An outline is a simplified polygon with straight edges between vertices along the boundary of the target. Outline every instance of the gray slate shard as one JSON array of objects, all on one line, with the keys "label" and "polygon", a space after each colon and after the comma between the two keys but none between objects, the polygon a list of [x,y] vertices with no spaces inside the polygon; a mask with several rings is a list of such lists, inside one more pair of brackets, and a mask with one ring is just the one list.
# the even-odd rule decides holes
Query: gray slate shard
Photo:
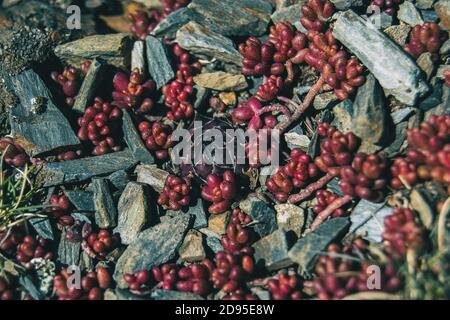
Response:
[{"label": "gray slate shard", "polygon": [[408,126],[408,122],[404,122],[397,124],[395,127],[395,138],[393,142],[386,148],[385,147],[384,151],[390,159],[400,153],[405,145],[406,137],[407,139],[407,134],[406,134]]},{"label": "gray slate shard", "polygon": [[191,53],[206,57],[215,58],[221,61],[238,65],[238,66],[242,66],[242,61],[243,59],[240,53],[235,48],[233,43],[230,39],[210,30],[195,22],[190,22],[177,31],[176,42],[183,48],[191,52]]},{"label": "gray slate shard", "polygon": [[431,91],[429,95],[424,99],[420,102],[419,109],[426,111],[427,111],[437,106],[442,103],[443,99],[442,100],[443,94],[443,87],[449,88],[445,86],[443,86],[442,82],[438,81],[435,77],[431,82]]},{"label": "gray slate shard", "polygon": [[133,46],[133,42],[132,37],[126,34],[118,33],[119,34],[92,35],[75,41],[60,45],[55,48],[55,52],[56,56],[70,64],[78,65],[82,63],[86,60],[92,60],[96,58],[100,58],[104,60],[108,63],[120,68],[126,68],[128,69],[131,63],[131,53]]},{"label": "gray slate shard", "polygon": [[124,273],[133,273],[140,270],[153,268],[174,259],[193,220],[191,215],[183,214],[141,232],[132,244],[129,245],[117,262],[114,278],[121,289],[127,286],[123,278]]},{"label": "gray slate shard", "polygon": [[146,39],[146,44],[147,66],[150,74],[156,83],[158,90],[174,78],[175,74],[169,58],[169,54],[166,46],[161,39],[156,38],[152,36],[148,36]]},{"label": "gray slate shard", "polygon": [[401,102],[408,105],[414,105],[420,97],[427,93],[429,89],[421,71],[414,62],[397,44],[381,31],[377,30],[374,26],[352,11],[350,10],[339,14],[333,30],[333,35],[354,54],[359,58],[359,59],[378,80],[387,93],[392,95]]},{"label": "gray slate shard", "polygon": [[221,243],[221,242],[220,238],[214,236],[206,235],[206,244],[209,249],[215,253],[219,252],[224,250],[223,246]]},{"label": "gray slate shard", "polygon": [[408,118],[414,111],[414,109],[410,107],[406,107],[391,113],[391,117],[392,119],[394,124],[398,124],[402,122]]},{"label": "gray slate shard", "polygon": [[130,182],[130,175],[124,170],[120,170],[115,172],[108,176],[108,179],[110,182],[116,189],[121,190],[125,189],[126,185]]},{"label": "gray slate shard", "polygon": [[120,234],[122,243],[127,245],[133,242],[137,236],[148,223],[151,223],[152,218],[150,210],[148,195],[150,194],[148,186],[134,182],[130,182],[122,193],[118,203],[118,221],[117,226],[113,231]]},{"label": "gray slate shard", "polygon": [[57,261],[65,265],[69,265],[69,266],[73,265],[78,266],[80,262],[81,252],[81,242],[73,242],[67,241],[65,235],[65,231],[61,234],[61,238],[58,249],[58,254]]},{"label": "gray slate shard", "polygon": [[155,300],[166,301],[164,300],[173,301],[183,301],[192,300],[190,301],[197,300],[203,300],[205,299],[200,296],[192,293],[187,293],[176,291],[170,291],[161,289],[157,289],[151,292],[151,298]]},{"label": "gray slate shard", "polygon": [[84,113],[86,107],[90,105],[93,101],[95,97],[98,86],[101,82],[102,73],[105,66],[105,62],[101,59],[94,59],[92,62],[87,74],[84,79],[81,87],[78,94],[75,99],[74,105],[72,109],[77,112]]},{"label": "gray slate shard", "polygon": [[254,228],[257,233],[258,233],[261,238],[265,237],[273,232],[278,229],[276,214],[275,210],[269,207],[265,202],[261,201],[256,201],[251,203],[250,215],[253,221],[257,223]]},{"label": "gray slate shard", "polygon": [[54,240],[54,236],[52,228],[50,221],[48,217],[42,218],[38,217],[40,218],[36,218],[30,219],[30,223],[39,235],[41,237],[45,239],[52,240]]},{"label": "gray slate shard", "polygon": [[96,178],[92,180],[92,186],[94,198],[95,212],[95,221],[99,228],[106,229],[114,227],[117,225],[117,211],[111,192],[109,184],[107,179],[103,178]]},{"label": "gray slate shard", "polygon": [[364,1],[362,0],[330,0],[330,2],[334,5],[336,9],[341,10],[346,10],[352,7],[361,7],[364,3]]},{"label": "gray slate shard", "polygon": [[38,74],[31,70],[26,70],[18,75],[5,79],[6,87],[10,89],[20,101],[19,104],[10,109],[10,118],[11,132],[14,137],[24,148],[30,156],[36,156],[47,153],[70,147],[79,146],[80,142],[67,120],[55,104],[50,92]]},{"label": "gray slate shard", "polygon": [[351,219],[351,223],[350,232],[363,235],[364,238],[372,242],[376,242],[378,243],[382,242],[382,234],[384,230],[384,217],[392,213],[392,208],[388,206],[383,203],[373,203],[362,199],[354,209],[350,217]]},{"label": "gray slate shard", "polygon": [[259,36],[265,33],[269,24],[273,6],[269,1],[263,0],[242,0],[238,1],[232,0],[193,0],[188,8],[197,13],[204,19],[198,22],[206,26],[211,30],[226,36],[251,36],[249,35]]},{"label": "gray slate shard", "polygon": [[414,26],[423,24],[424,22],[420,13],[416,8],[414,4],[410,1],[406,1],[401,4],[400,3],[399,9],[397,15],[398,19],[414,27]]},{"label": "gray slate shard", "polygon": [[297,30],[302,31],[304,30],[304,27],[301,25],[300,20],[303,16],[302,12],[301,11],[301,6],[307,1],[303,0],[296,4],[290,6],[278,9],[272,14],[271,18],[274,24],[275,24],[281,21],[287,21],[289,22],[297,28]]},{"label": "gray slate shard", "polygon": [[207,214],[204,208],[203,198],[199,197],[196,204],[194,206],[190,206],[187,212],[187,214],[189,214],[196,217],[195,218],[193,228],[198,230],[204,228],[208,226],[208,223]]},{"label": "gray slate shard", "polygon": [[[369,17],[368,16],[368,21],[370,21],[374,27],[378,29],[383,30],[391,26],[392,26],[393,18],[391,15],[389,15],[382,11],[383,12],[376,12],[375,10],[374,14]],[[370,10],[370,7],[367,9]],[[378,10],[380,9],[375,9]]]},{"label": "gray slate shard", "polygon": [[145,58],[145,42],[143,41],[135,41],[132,52],[131,63],[131,70],[139,69],[141,73],[145,72],[145,65],[146,67]]},{"label": "gray slate shard", "polygon": [[136,160],[134,159],[130,150],[126,148],[126,150],[95,157],[79,159],[70,161],[50,163],[45,164],[41,173],[42,179],[44,179],[44,186],[46,187],[58,185],[85,181],[95,176],[106,175],[119,170],[129,170],[137,164]]},{"label": "gray slate shard", "polygon": [[124,139],[127,145],[130,149],[132,153],[135,160],[141,163],[146,164],[154,164],[155,160],[151,153],[146,147],[143,141],[134,124],[131,116],[128,110],[124,110],[122,120],[122,130],[124,135]]},{"label": "gray slate shard", "polygon": [[69,191],[71,190],[65,190],[64,193],[79,212],[93,212],[95,211],[95,207],[94,203],[93,198],[94,197],[92,192],[79,190]]},{"label": "gray slate shard", "polygon": [[150,300],[148,296],[139,296],[131,293],[127,287],[127,289],[123,289],[117,288],[115,290],[116,300],[120,300],[124,301],[128,300],[132,301],[137,300],[142,301],[146,300]]},{"label": "gray slate shard", "polygon": [[265,269],[270,272],[276,271],[280,269],[286,268],[293,264],[291,260],[288,256],[289,246],[286,231],[282,229],[279,229],[274,232],[266,237],[261,239],[252,245],[255,251],[254,255],[255,261],[257,266]]},{"label": "gray slate shard", "polygon": [[353,105],[352,130],[356,135],[362,139],[362,144],[360,148],[360,152],[375,152],[373,145],[380,143],[386,132],[386,119],[387,115],[385,101],[383,91],[378,82],[372,74],[368,75],[365,83],[359,88]]},{"label": "gray slate shard", "polygon": [[344,234],[350,225],[350,222],[348,218],[335,218],[325,222],[312,232],[308,233],[305,237],[300,239],[290,250],[288,254],[292,261],[298,264],[301,271],[304,272],[310,271],[314,267],[316,260],[326,249],[328,245],[336,239]]},{"label": "gray slate shard", "polygon": [[161,21],[150,34],[156,37],[164,37],[170,39],[174,39],[178,30],[183,26],[191,21],[197,21],[201,22],[203,19],[199,14],[189,8],[185,7],[180,9],[173,12]]}]

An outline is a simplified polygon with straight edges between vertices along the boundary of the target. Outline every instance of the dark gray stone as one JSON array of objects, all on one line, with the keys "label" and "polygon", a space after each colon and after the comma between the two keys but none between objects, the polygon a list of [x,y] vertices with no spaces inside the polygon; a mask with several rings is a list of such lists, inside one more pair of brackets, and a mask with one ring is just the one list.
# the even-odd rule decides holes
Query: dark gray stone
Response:
[{"label": "dark gray stone", "polygon": [[133,46],[133,41],[130,35],[118,33],[119,34],[93,35],[75,41],[60,45],[55,48],[55,52],[56,56],[70,64],[79,65],[86,60],[92,60],[96,58],[100,58],[104,60],[109,64],[122,68],[129,69],[131,62],[131,53]]},{"label": "dark gray stone", "polygon": [[151,153],[146,147],[143,141],[134,124],[131,116],[127,110],[124,110],[122,120],[122,128],[124,136],[124,139],[127,145],[130,149],[132,153],[135,160],[144,164],[154,164],[155,160]]},{"label": "dark gray stone", "polygon": [[167,83],[174,78],[175,74],[172,66],[170,61],[168,49],[161,39],[156,38],[152,36],[148,36],[146,39],[146,46],[147,64],[149,72],[156,84],[158,89],[162,88]]},{"label": "dark gray stone", "polygon": [[115,172],[108,176],[108,179],[115,188],[121,191],[121,190],[125,189],[126,185],[131,181],[130,178],[131,178],[129,174],[125,171],[124,170],[120,170]]},{"label": "dark gray stone", "polygon": [[230,39],[212,31],[195,22],[190,22],[177,31],[176,42],[183,48],[194,54],[217,59],[224,62],[235,64],[241,67],[243,58],[234,46],[233,42]]},{"label": "dark gray stone", "polygon": [[177,291],[170,291],[161,289],[157,289],[151,292],[151,298],[155,300],[166,301],[183,301],[192,300],[190,301],[199,300],[203,300],[205,299],[200,296],[192,293],[185,293]]},{"label": "dark gray stone", "polygon": [[438,23],[439,19],[439,17],[436,12],[437,11],[431,10],[420,10],[420,12],[424,21],[427,22],[433,22]]},{"label": "dark gray stone", "polygon": [[26,151],[31,156],[37,156],[48,153],[71,147],[79,146],[80,142],[67,120],[55,104],[51,95],[48,89],[37,73],[32,70],[27,70],[16,76],[5,78],[6,87],[19,99],[20,103],[10,109],[10,119],[11,133]]},{"label": "dark gray stone", "polygon": [[380,243],[382,240],[382,234],[384,230],[384,223],[383,225],[384,217],[392,213],[392,208],[385,205],[385,203],[373,203],[365,200],[361,200],[354,209],[350,217],[351,219],[351,223],[350,232],[355,234],[362,235],[366,239],[370,241]]},{"label": "dark gray stone", "polygon": [[204,205],[203,199],[199,197],[195,205],[196,206],[190,206],[187,212],[187,214],[189,214],[196,217],[195,218],[195,219],[193,227],[194,228],[198,230],[204,228],[208,226],[208,216],[205,210]]},{"label": "dark gray stone", "polygon": [[193,0],[188,8],[202,16],[203,20],[198,22],[206,26],[211,30],[226,36],[247,36],[252,35],[259,36],[266,32],[270,19],[273,8],[272,4],[264,0],[243,0],[239,1],[229,0]]},{"label": "dark gray stone", "polygon": [[95,97],[97,88],[102,81],[102,76],[105,64],[101,59],[96,59],[92,61],[92,62],[88,72],[83,81],[82,85],[76,98],[72,110],[80,113],[84,113],[86,107],[90,105],[93,101]]},{"label": "dark gray stone", "polygon": [[253,221],[256,222],[254,229],[262,238],[272,233],[278,229],[276,214],[275,210],[269,207],[265,202],[261,201],[256,201],[251,203],[250,215]]},{"label": "dark gray stone", "polygon": [[194,11],[186,7],[180,9],[173,12],[160,22],[150,34],[156,37],[164,37],[170,39],[174,39],[178,30],[183,26],[191,21],[197,21],[201,22],[203,19],[203,17]]},{"label": "dark gray stone", "polygon": [[93,212],[95,211],[95,207],[93,199],[94,197],[93,193],[88,191],[83,191],[79,190],[71,191],[67,190],[63,192],[69,199],[70,201],[75,207],[78,211],[83,212]]},{"label": "dark gray stone", "polygon": [[287,21],[289,22],[297,28],[297,30],[303,31],[304,27],[301,25],[300,20],[303,16],[302,12],[301,11],[301,6],[307,1],[303,0],[296,4],[287,7],[281,8],[277,10],[272,14],[271,18],[274,24],[275,24],[281,21]]},{"label": "dark gray stone", "polygon": [[82,182],[95,176],[106,175],[119,170],[128,170],[135,166],[137,163],[133,158],[130,150],[126,148],[126,150],[95,157],[72,160],[71,161],[48,163],[44,165],[40,175],[45,187],[78,182]]},{"label": "dark gray stone", "polygon": [[378,82],[372,75],[368,75],[365,83],[358,90],[353,106],[352,131],[363,140],[359,152],[373,153],[378,150],[378,147],[374,147],[374,145],[379,144],[385,135],[386,129],[386,106],[383,91]]},{"label": "dark gray stone", "polygon": [[357,14],[350,10],[339,14],[333,30],[333,35],[354,54],[359,58],[359,59],[378,80],[383,88],[401,102],[408,105],[414,105],[420,97],[427,93],[429,89],[425,80],[420,70],[415,63],[404,51],[385,34],[381,31],[377,30],[369,23]]},{"label": "dark gray stone", "polygon": [[98,227],[104,229],[115,227],[117,224],[117,211],[111,192],[109,184],[107,179],[103,178],[96,178],[92,180],[92,186],[94,198],[95,212],[95,221]]},{"label": "dark gray stone", "polygon": [[335,218],[325,222],[316,229],[308,234],[297,242],[290,250],[288,254],[291,260],[299,265],[299,269],[303,272],[308,272],[314,267],[316,260],[320,254],[324,252],[328,245],[345,233],[349,226],[350,222],[348,218]]},{"label": "dark gray stone", "polygon": [[65,231],[63,231],[59,245],[58,250],[58,254],[57,261],[65,265],[72,266],[78,266],[80,262],[81,252],[81,242],[73,242],[67,241],[65,235]]},{"label": "dark gray stone", "polygon": [[39,235],[41,237],[45,239],[52,240],[54,240],[54,236],[50,220],[48,217],[42,218],[38,217],[40,218],[36,218],[30,219],[30,223]]},{"label": "dark gray stone", "polygon": [[114,230],[115,233],[119,233],[121,238],[121,243],[128,245],[132,243],[145,226],[156,220],[156,211],[154,217],[152,217],[151,209],[148,196],[150,193],[149,187],[143,184],[134,182],[130,182],[123,192],[118,203],[118,221],[117,226]]},{"label": "dark gray stone", "polygon": [[330,0],[333,4],[337,10],[346,10],[352,7],[361,7],[364,3],[364,1],[362,0]]},{"label": "dark gray stone", "polygon": [[287,238],[286,233],[283,229],[279,229],[274,232],[266,237],[261,239],[252,245],[255,251],[254,256],[257,267],[261,267],[265,269],[270,272],[276,271],[280,269],[286,268],[293,264],[291,260],[288,256],[289,246]]},{"label": "dark gray stone", "polygon": [[127,286],[123,278],[124,273],[133,273],[140,270],[153,268],[174,259],[180,247],[189,228],[192,223],[193,217],[187,214],[177,216],[163,223],[157,225],[140,233],[133,243],[129,245],[117,262],[114,278],[121,289]]}]

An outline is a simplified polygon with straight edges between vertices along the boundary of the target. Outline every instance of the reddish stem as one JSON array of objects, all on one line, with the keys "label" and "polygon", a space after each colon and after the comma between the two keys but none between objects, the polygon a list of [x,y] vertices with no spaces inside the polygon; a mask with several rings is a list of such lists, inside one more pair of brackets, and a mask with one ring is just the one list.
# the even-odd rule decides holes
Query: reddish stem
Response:
[{"label": "reddish stem", "polygon": [[327,174],[317,181],[308,185],[308,186],[299,193],[290,196],[288,200],[289,203],[294,204],[298,203],[306,199],[311,196],[314,192],[321,189],[325,187],[328,182],[332,180],[332,179],[336,176],[329,173],[327,173]]},{"label": "reddish stem", "polygon": [[293,122],[297,121],[312,103],[314,99],[319,92],[322,87],[325,83],[325,79],[322,75],[317,82],[312,86],[305,98],[302,104],[300,105],[290,99],[283,97],[277,97],[281,101],[290,104],[296,108],[291,118],[287,120],[280,123],[277,127],[280,132],[284,132]]},{"label": "reddish stem", "polygon": [[271,105],[269,106],[264,107],[257,113],[260,115],[270,112],[281,112],[287,119],[288,121],[291,117],[291,113],[288,108],[284,106],[275,105]]},{"label": "reddish stem", "polygon": [[353,197],[348,195],[343,196],[345,197],[339,198],[337,199],[327,206],[324,210],[319,213],[313,222],[311,228],[311,230],[315,230],[318,226],[336,210],[340,208],[349,202],[352,201]]}]

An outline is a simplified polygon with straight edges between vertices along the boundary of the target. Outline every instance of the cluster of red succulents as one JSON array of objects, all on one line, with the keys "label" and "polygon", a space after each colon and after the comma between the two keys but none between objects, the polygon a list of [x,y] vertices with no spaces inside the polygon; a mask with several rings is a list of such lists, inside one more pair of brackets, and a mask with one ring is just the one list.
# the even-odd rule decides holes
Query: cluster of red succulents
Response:
[{"label": "cluster of red succulents", "polygon": [[138,11],[129,14],[129,20],[131,21],[131,25],[130,30],[133,34],[138,40],[145,40],[146,38],[156,26],[162,19],[162,15],[159,11],[155,10],[148,12],[140,10],[136,10]]},{"label": "cluster of red succulents", "polygon": [[265,102],[273,100],[283,89],[284,84],[284,80],[283,77],[279,76],[271,75],[270,77],[266,78],[264,82],[258,89],[256,95],[257,98]]},{"label": "cluster of red succulents", "polygon": [[255,37],[251,37],[239,45],[239,50],[244,58],[243,61],[242,74],[250,76],[259,76],[263,75],[268,76],[281,76],[286,70],[285,63],[305,47],[306,39],[305,35],[300,32],[295,31],[295,28],[288,22],[282,21],[271,27],[268,41],[263,43]]},{"label": "cluster of red succulents", "polygon": [[59,196],[55,194],[51,196],[50,201],[51,208],[48,210],[51,215],[58,220],[59,223],[64,226],[68,226],[73,224],[74,220],[70,213],[72,206],[68,197],[64,195]]},{"label": "cluster of red succulents", "polygon": [[162,0],[161,2],[163,9],[163,16],[166,16],[179,9],[185,7],[189,4],[191,0]]},{"label": "cluster of red succulents", "polygon": [[246,226],[252,222],[251,217],[237,208],[233,210],[231,219],[228,225],[226,234],[222,237],[221,241],[224,251],[231,253],[236,253],[240,252],[248,254],[252,254],[253,250],[250,246],[255,241],[256,235],[251,228]]},{"label": "cluster of red succulents", "polygon": [[401,189],[404,187],[404,183],[406,183],[410,186],[414,185],[418,182],[419,178],[417,171],[417,166],[413,163],[411,163],[407,160],[403,158],[396,158],[392,164],[390,169],[391,173],[391,187],[395,189]]},{"label": "cluster of red succulents", "polygon": [[370,6],[374,6],[379,8],[382,11],[391,16],[394,16],[398,9],[398,6],[405,0],[372,0]]},{"label": "cluster of red succulents", "polygon": [[209,214],[216,214],[223,213],[231,207],[232,201],[235,198],[237,190],[235,174],[230,170],[226,170],[221,176],[214,174],[209,174],[206,180],[207,184],[203,187],[201,192],[202,198],[209,202],[213,203],[208,209]]},{"label": "cluster of red succulents", "polygon": [[141,270],[139,271],[138,271],[133,274],[127,273],[124,275],[124,279],[128,286],[129,290],[133,293],[140,295],[141,295],[148,291],[150,287],[153,280],[150,276],[150,274],[148,270]]},{"label": "cluster of red succulents", "polygon": [[335,12],[335,9],[332,3],[326,0],[308,0],[307,3],[302,6],[301,9],[303,16],[300,21],[305,28],[310,31],[315,31],[320,32],[324,31],[327,27],[327,22]]},{"label": "cluster of red succulents", "polygon": [[151,111],[155,104],[153,99],[156,89],[156,83],[152,80],[146,80],[144,74],[138,69],[134,69],[128,78],[126,73],[120,72],[113,77],[114,91],[112,95],[114,101],[110,104],[121,108],[132,109],[138,114],[147,114]]},{"label": "cluster of red succulents", "polygon": [[292,149],[289,163],[278,169],[276,173],[267,180],[266,185],[269,191],[274,195],[276,200],[280,202],[286,202],[289,196],[295,188],[301,188],[305,186],[311,178],[317,177],[319,173],[319,169],[308,155],[300,149]]},{"label": "cluster of red succulents", "polygon": [[239,253],[232,253],[221,251],[215,254],[215,264],[209,260],[205,260],[203,263],[209,268],[211,274],[211,278],[214,288],[219,289],[226,293],[232,294],[239,290],[244,290],[245,284],[246,282],[253,273],[255,268],[253,257],[250,255]]},{"label": "cluster of red succulents", "polygon": [[410,33],[409,38],[409,42],[403,48],[415,58],[417,58],[423,53],[428,52],[432,54],[432,57],[435,62],[439,60],[439,51],[441,46],[448,38],[448,33],[441,30],[438,24],[433,22],[426,22],[423,24],[414,26]]},{"label": "cluster of red succulents", "polygon": [[351,131],[345,134],[341,132],[327,123],[320,123],[317,129],[318,135],[325,138],[321,143],[320,147],[321,153],[314,161],[318,168],[324,172],[330,173],[333,175],[339,175],[339,168],[346,166],[351,165],[355,153],[359,147],[359,139]]},{"label": "cluster of red succulents", "polygon": [[243,289],[239,289],[237,290],[231,294],[224,297],[222,300],[227,301],[251,301],[258,300],[258,298],[252,294],[248,292],[248,290]]},{"label": "cluster of red succulents", "polygon": [[112,106],[111,104],[106,102],[101,98],[97,96],[93,105],[86,108],[83,116],[78,119],[78,124],[80,128],[78,132],[78,138],[84,142],[91,142],[94,146],[92,154],[96,156],[122,150],[121,148],[112,136],[120,126],[120,122],[122,115],[120,108]]},{"label": "cluster of red succulents", "polygon": [[34,258],[38,258],[53,259],[53,254],[50,250],[48,241],[42,238],[38,237],[34,237],[30,235],[25,235],[21,228],[16,228],[12,229],[10,233],[4,232],[0,232],[0,241],[1,243],[0,250],[6,253],[11,255],[15,255],[16,260],[23,264],[23,265],[28,268],[32,266],[28,263]]},{"label": "cluster of red succulents", "polygon": [[83,155],[83,151],[80,149],[76,150],[71,150],[64,152],[61,153],[56,156],[58,161],[68,161],[73,160],[79,158]]},{"label": "cluster of red succulents", "polygon": [[70,283],[71,274],[68,269],[61,270],[60,274],[54,277],[54,286],[56,295],[59,300],[103,300],[104,291],[110,287],[112,283],[111,276],[108,269],[104,267],[98,267],[96,271],[89,272],[81,278],[81,287],[77,289],[76,283]]},{"label": "cluster of red succulents", "polygon": [[4,278],[5,277],[0,276],[0,301],[9,301],[18,299],[18,294],[15,289],[15,285],[12,282],[12,280]]},{"label": "cluster of red succulents", "polygon": [[98,233],[94,232],[90,232],[88,235],[84,234],[84,239],[82,243],[82,247],[84,251],[88,253],[92,258],[103,259],[112,251],[120,245],[120,236],[117,234],[113,234],[107,230],[101,229]]},{"label": "cluster of red succulents", "polygon": [[182,292],[189,292],[203,296],[204,296],[210,293],[212,288],[209,280],[210,276],[210,270],[204,264],[200,263],[201,264],[193,264],[183,268],[173,264],[166,264],[160,267],[156,267],[152,269],[152,273],[154,280],[158,283],[157,286],[161,287],[165,290],[176,290]]},{"label": "cluster of red succulents", "polygon": [[[313,208],[314,213],[319,214],[324,211],[327,207],[337,200],[339,199],[339,195],[327,190],[320,190],[315,193],[317,194],[316,195],[317,203]],[[346,212],[345,211],[342,207],[340,207],[333,211],[331,215],[333,218],[340,217],[344,216]]]},{"label": "cluster of red succulents", "polygon": [[[343,246],[336,244],[330,244],[327,250],[327,254],[320,257],[315,267],[315,272],[317,276],[314,280],[305,282],[304,286],[312,290],[317,297],[322,300],[341,299],[351,294],[370,290],[367,286],[369,278],[371,274],[367,269],[371,262],[361,261],[361,255],[364,255],[367,247],[367,243],[361,239],[356,239],[353,243]],[[392,293],[398,291],[401,285],[401,280],[398,276],[395,266],[390,261],[382,268],[381,281],[381,290],[385,292]],[[349,259],[348,257],[357,258],[355,259]]]},{"label": "cluster of red succulents", "polygon": [[184,207],[188,206],[191,198],[189,194],[191,189],[191,180],[188,178],[181,178],[174,175],[169,175],[166,179],[165,184],[163,190],[158,199],[158,204],[168,209],[176,211]]},{"label": "cluster of red succulents", "polygon": [[4,137],[0,139],[0,152],[3,157],[4,161],[9,165],[16,167],[22,167],[26,165],[30,160],[24,149],[10,137]]},{"label": "cluster of red succulents", "polygon": [[354,158],[351,166],[342,167],[340,176],[341,178],[340,186],[344,194],[351,196],[357,196],[360,198],[375,202],[381,202],[384,198],[384,192],[387,182],[387,178],[386,171],[388,167],[388,163],[386,155],[383,153],[368,155],[364,153],[357,153]]},{"label": "cluster of red succulents", "polygon": [[194,110],[192,105],[192,101],[194,96],[194,82],[193,77],[201,71],[201,64],[195,60],[191,55],[177,44],[174,44],[172,48],[173,55],[177,66],[176,79],[166,85],[161,89],[164,96],[164,100],[165,104],[170,110],[166,116],[171,120],[178,121],[182,119],[187,119],[193,116]]},{"label": "cluster of red succulents", "polygon": [[285,273],[280,273],[276,279],[270,279],[267,284],[268,288],[273,300],[300,300],[302,297],[302,284],[299,277],[295,274],[293,275],[289,275]]},{"label": "cluster of red succulents", "polygon": [[384,217],[384,223],[385,229],[383,233],[384,244],[386,252],[395,258],[403,258],[406,256],[406,252],[408,248],[419,251],[424,247],[425,229],[417,223],[417,217],[414,211],[408,208],[396,208],[391,215]]},{"label": "cluster of red succulents", "polygon": [[171,139],[171,131],[170,127],[160,123],[156,122],[151,123],[147,121],[144,121],[140,123],[138,128],[140,132],[142,138],[145,142],[147,149],[155,152],[156,158],[160,160],[164,160],[168,158],[169,154],[168,149],[172,147],[174,143]]},{"label": "cluster of red succulents", "polygon": [[74,104],[75,98],[78,93],[82,83],[83,78],[87,74],[91,64],[91,61],[87,61],[82,64],[80,69],[72,66],[64,68],[63,72],[60,74],[56,71],[51,73],[51,78],[61,86],[64,94],[66,97],[66,104],[71,108]]},{"label": "cluster of red succulents", "polygon": [[356,57],[349,57],[349,54],[342,48],[329,30],[325,33],[320,33],[315,31],[311,31],[306,35],[310,41],[310,45],[308,49],[300,52],[292,61],[297,64],[304,61],[309,65],[313,67],[320,72],[323,80],[329,87],[333,88],[336,95],[340,100],[344,100],[354,93],[356,88],[362,85],[365,81],[365,77],[362,74],[364,69]]},{"label": "cluster of red succulents", "polygon": [[[259,130],[265,128],[269,129],[274,128],[277,122],[276,118],[272,114],[268,113],[272,111],[277,111],[275,106],[271,106],[265,107],[262,105],[261,101],[254,97],[250,97],[248,100],[240,103],[237,108],[232,111],[232,121],[237,124],[247,123],[247,129]],[[290,112],[286,109],[281,110],[282,106],[277,108],[284,113]]]}]

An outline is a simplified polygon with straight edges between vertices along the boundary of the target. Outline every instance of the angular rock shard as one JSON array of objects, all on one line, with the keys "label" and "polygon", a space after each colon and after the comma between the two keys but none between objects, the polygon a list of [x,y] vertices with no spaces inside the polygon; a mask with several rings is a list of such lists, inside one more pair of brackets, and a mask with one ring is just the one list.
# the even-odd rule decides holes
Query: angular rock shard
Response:
[{"label": "angular rock shard", "polygon": [[103,229],[111,228],[117,226],[117,210],[112,197],[111,191],[109,185],[108,180],[104,178],[96,178],[92,180],[92,187],[94,196],[95,214],[95,221],[98,226]]},{"label": "angular rock shard", "polygon": [[241,67],[243,58],[234,46],[233,42],[228,38],[209,30],[196,22],[190,22],[180,29],[178,31],[176,37],[176,42],[183,48],[195,54],[203,56],[217,59],[224,62],[235,64]]},{"label": "angular rock shard", "polygon": [[124,110],[122,120],[122,128],[124,136],[124,139],[127,145],[130,149],[136,161],[140,162],[144,164],[151,164],[155,163],[154,158],[150,152],[146,147],[139,134],[135,126],[130,113],[126,110]]},{"label": "angular rock shard", "polygon": [[401,102],[408,105],[414,105],[420,97],[427,93],[429,89],[421,71],[410,57],[396,44],[386,35],[351,10],[339,14],[333,30],[333,35],[354,54],[358,57],[361,62],[367,67],[378,80],[387,93],[392,95]]},{"label": "angular rock shard", "polygon": [[124,288],[128,286],[122,276],[126,273],[133,273],[145,269],[149,269],[167,262],[174,258],[194,218],[189,215],[179,215],[163,223],[157,225],[140,233],[133,243],[127,248],[117,262],[114,278],[120,288]]},{"label": "angular rock shard", "polygon": [[102,72],[105,66],[105,62],[100,59],[95,59],[91,64],[88,72],[83,81],[82,85],[76,98],[74,103],[73,110],[80,113],[84,113],[86,107],[92,103],[95,96],[97,87],[101,81]]},{"label": "angular rock shard", "polygon": [[5,77],[5,83],[7,88],[12,91],[19,100],[20,104],[13,106],[10,110],[10,122],[12,134],[15,138],[30,156],[36,156],[80,145],[80,142],[65,116],[59,111],[52,98],[51,94],[38,74],[31,70],[27,70],[16,76],[9,77]]},{"label": "angular rock shard", "polygon": [[55,48],[55,54],[61,59],[71,64],[79,65],[86,60],[91,60],[97,58],[101,58],[108,63],[118,67],[128,69],[131,63],[131,53],[133,46],[132,38],[128,34],[117,33],[119,34],[95,35],[86,37],[75,41],[60,45]]},{"label": "angular rock shard", "polygon": [[163,41],[157,38],[150,36],[146,37],[146,47],[147,63],[149,72],[153,79],[156,83],[158,90],[172,79],[174,78],[175,74],[170,61],[167,48]]},{"label": "angular rock shard", "polygon": [[289,246],[286,233],[283,229],[279,229],[268,236],[256,242],[253,246],[255,253],[254,255],[256,264],[257,266],[265,269],[270,272],[276,271],[280,269],[286,268],[293,264],[291,260],[288,255]]}]

